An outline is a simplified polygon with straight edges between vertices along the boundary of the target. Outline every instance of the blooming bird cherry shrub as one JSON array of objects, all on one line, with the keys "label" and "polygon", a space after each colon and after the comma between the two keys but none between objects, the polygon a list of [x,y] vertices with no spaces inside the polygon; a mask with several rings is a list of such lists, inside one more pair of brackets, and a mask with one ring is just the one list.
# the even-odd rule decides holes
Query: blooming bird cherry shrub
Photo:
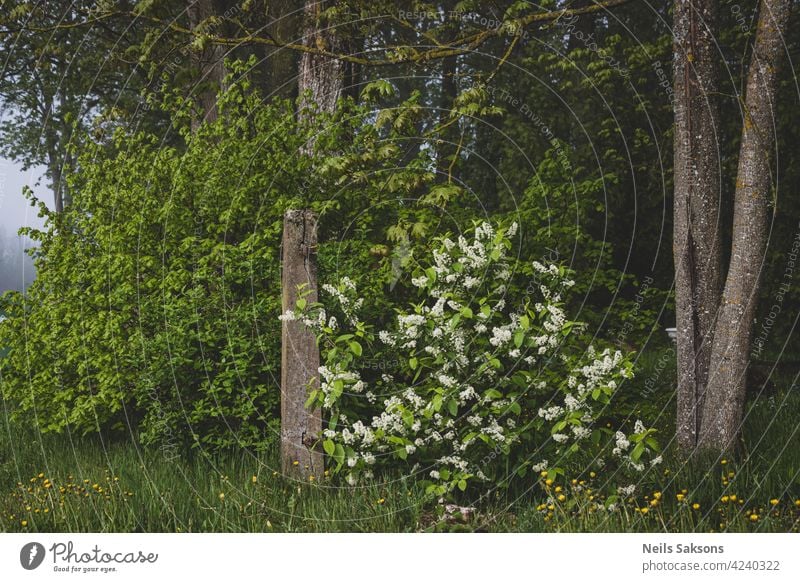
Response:
[{"label": "blooming bird cherry shrub", "polygon": [[[300,320],[318,335],[323,359],[318,383],[313,383],[306,406],[323,408],[328,420],[321,446],[350,485],[371,479],[377,471],[404,465],[404,471],[423,476],[430,494],[442,495],[467,488],[469,482],[503,485],[513,473],[524,477],[528,471],[562,473],[564,464],[582,454],[587,462],[601,464],[611,459],[625,470],[644,471],[646,457],[658,448],[650,430],[637,421],[632,435],[613,431],[597,420],[623,379],[632,377],[632,363],[621,352],[579,347],[580,324],[568,319],[562,306],[565,292],[574,284],[563,267],[532,264],[538,284],[535,294],[511,300],[506,290],[520,269],[507,255],[518,226],[496,230],[488,223],[481,223],[467,236],[436,238],[431,262],[419,265],[411,280],[419,301],[396,311],[392,326],[379,330],[358,318],[363,302],[353,281],[345,277],[336,284],[322,286],[330,300],[327,305],[298,300],[296,308],[281,315],[282,320]],[[385,362],[384,370],[376,371],[366,362]]]}]

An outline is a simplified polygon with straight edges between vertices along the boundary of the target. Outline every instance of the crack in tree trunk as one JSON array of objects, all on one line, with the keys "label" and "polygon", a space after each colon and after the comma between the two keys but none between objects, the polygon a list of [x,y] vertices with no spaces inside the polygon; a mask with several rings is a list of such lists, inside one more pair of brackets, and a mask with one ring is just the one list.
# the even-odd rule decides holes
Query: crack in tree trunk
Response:
[{"label": "crack in tree trunk", "polygon": [[674,240],[678,380],[676,435],[680,448],[691,449],[696,445],[701,419],[702,404],[708,382],[715,317],[721,291],[720,196],[720,157],[717,146],[718,109],[715,96],[717,90],[714,60],[717,24],[716,0],[676,0],[674,17],[675,149],[674,172]]},{"label": "crack in tree trunk", "polygon": [[767,247],[767,225],[772,186],[771,163],[775,140],[775,101],[778,82],[777,70],[784,48],[784,35],[788,22],[791,0],[761,0],[754,48],[747,76],[744,117],[735,192],[731,259],[715,331],[711,362],[712,375],[709,380],[698,444],[700,448],[718,451],[728,451],[734,448],[741,426],[746,390],[746,379],[761,270]]}]

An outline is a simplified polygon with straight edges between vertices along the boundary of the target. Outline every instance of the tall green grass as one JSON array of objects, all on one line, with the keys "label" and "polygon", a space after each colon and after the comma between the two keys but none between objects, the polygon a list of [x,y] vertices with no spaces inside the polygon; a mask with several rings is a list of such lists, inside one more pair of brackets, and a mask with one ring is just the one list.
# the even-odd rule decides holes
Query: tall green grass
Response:
[{"label": "tall green grass", "polygon": [[[146,450],[134,443],[71,435],[40,435],[33,423],[9,422],[5,413],[0,416],[0,531],[115,532],[298,532],[530,531],[534,532],[615,531],[797,531],[800,514],[800,414],[800,397],[788,378],[781,380],[776,394],[750,401],[743,436],[743,454],[737,459],[677,457],[668,448],[664,463],[635,481],[636,493],[618,503],[618,511],[597,510],[596,504],[605,502],[619,477],[599,470],[595,473],[575,468],[574,473],[547,485],[545,476],[528,476],[476,499],[463,498],[458,504],[474,507],[468,519],[425,496],[413,480],[397,479],[354,489],[327,478],[320,483],[298,483],[279,476],[277,455],[243,452],[209,455],[196,451],[175,457],[158,450]],[[635,383],[622,396],[624,406],[656,414],[662,429],[662,440],[668,442],[674,369],[660,372],[656,391],[646,396]],[[661,360],[657,354],[641,359],[639,376],[641,383]]]}]

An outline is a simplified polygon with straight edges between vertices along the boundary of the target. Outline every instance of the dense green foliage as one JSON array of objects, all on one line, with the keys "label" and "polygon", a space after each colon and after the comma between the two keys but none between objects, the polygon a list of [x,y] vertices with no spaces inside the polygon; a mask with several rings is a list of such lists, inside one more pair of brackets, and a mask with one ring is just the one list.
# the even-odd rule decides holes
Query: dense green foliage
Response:
[{"label": "dense green foliage", "polygon": [[[476,502],[468,483],[481,481],[485,514],[475,529],[594,529],[723,529],[715,503],[731,489],[722,474],[713,480],[670,457],[674,416],[674,356],[662,329],[675,323],[672,301],[672,45],[669,2],[628,3],[604,12],[514,26],[527,15],[588,2],[366,2],[352,0],[330,3],[320,18],[339,32],[342,51],[364,63],[347,63],[347,83],[335,114],[298,115],[296,72],[301,52],[285,46],[302,36],[302,19],[293,2],[216,2],[231,9],[189,32],[184,1],[101,3],[78,2],[62,20],[23,0],[14,0],[0,17],[0,46],[9,56],[0,76],[0,96],[11,113],[0,122],[0,152],[27,165],[45,163],[52,182],[68,194],[69,204],[59,214],[39,205],[47,225],[27,233],[35,242],[36,281],[24,293],[10,292],[0,299],[0,370],[7,432],[32,431],[63,464],[41,469],[56,483],[67,484],[72,462],[92,466],[79,480],[122,471],[123,489],[67,508],[59,521],[19,510],[41,458],[14,440],[3,440],[0,497],[1,529],[19,529],[20,518],[39,529],[263,530],[265,516],[281,531],[343,529],[417,530],[443,526],[427,503],[431,493]],[[788,509],[771,520],[736,514],[727,529],[786,530],[796,526],[797,456],[783,445],[797,443],[794,347],[798,280],[791,267],[800,248],[797,201],[786,195],[800,182],[800,125],[794,122],[795,71],[782,73],[777,120],[780,181],[764,272],[754,360],[776,360],[778,395],[752,402],[736,492],[760,507],[766,490]],[[308,207],[320,213],[319,279],[361,300],[359,326],[338,312],[339,328],[318,329],[331,382],[310,401],[325,408],[329,482],[295,495],[295,484],[272,477],[278,427],[280,360],[280,246],[284,211]],[[483,276],[479,287],[446,291],[459,306],[441,320],[426,321],[418,346],[387,346],[378,332],[400,333],[396,319],[432,307],[435,276],[427,280],[432,248],[485,220],[520,227],[511,242],[514,277]],[[739,91],[753,33],[739,15],[754,13],[756,0],[721,4],[721,157],[724,218],[730,214],[742,117]],[[379,449],[348,447],[342,431],[385,412],[412,428],[418,415],[433,432],[434,414],[457,423],[459,442],[480,441],[465,470],[440,460],[450,452],[410,434],[379,434]],[[537,308],[542,277],[534,261],[573,275],[574,285],[551,305],[570,315],[550,362],[520,363],[546,321],[549,305]],[[226,38],[228,76],[218,99],[219,118],[197,129],[198,55],[216,37]],[[619,350],[623,354],[590,393],[593,410],[543,420],[538,409],[565,404],[571,373]],[[475,362],[498,347],[473,326],[484,304],[496,308],[500,297],[529,320],[501,355]],[[471,364],[446,387],[439,376],[460,351],[433,334],[445,324],[468,335]],[[468,428],[461,393],[471,381],[482,400],[466,406],[489,428],[503,422],[515,446]],[[644,490],[664,492],[672,503],[660,526],[648,512]],[[238,496],[216,473],[212,454],[251,489]],[[462,48],[485,32],[485,42],[443,58],[423,52],[440,42]],[[87,439],[74,459],[49,434]],[[378,392],[377,405],[347,391],[361,379]],[[383,401],[412,387],[420,409]],[[587,480],[599,457],[611,460],[589,488],[569,482]],[[640,417],[667,449],[659,466],[650,429],[634,429]],[[800,27],[792,26],[786,44],[790,57],[798,56]],[[383,484],[398,471],[428,481]],[[159,467],[154,480],[139,465],[139,452]],[[608,453],[625,441],[636,459]],[[644,463],[636,478],[615,468]],[[170,515],[161,516],[161,491],[168,491]],[[105,462],[96,443],[115,442]],[[638,493],[628,497],[618,489],[635,480]],[[122,494],[133,489],[143,502],[136,506]],[[573,429],[587,438],[552,439]],[[358,489],[334,490],[349,476]],[[562,504],[555,486],[574,492]],[[186,479],[176,485],[169,460]],[[491,17],[496,29],[466,15]],[[731,224],[720,224],[727,249]],[[610,352],[584,353],[590,343]],[[87,25],[94,14],[106,28]],[[357,513],[364,521],[340,525]]]}]

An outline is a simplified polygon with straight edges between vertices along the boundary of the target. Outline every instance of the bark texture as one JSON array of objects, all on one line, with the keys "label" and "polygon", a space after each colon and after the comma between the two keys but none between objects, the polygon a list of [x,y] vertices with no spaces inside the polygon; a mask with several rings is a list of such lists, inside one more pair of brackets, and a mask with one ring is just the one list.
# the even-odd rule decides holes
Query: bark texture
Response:
[{"label": "bark texture", "polygon": [[768,228],[767,224],[772,200],[772,184],[771,164],[775,141],[777,70],[785,50],[784,39],[792,0],[761,0],[755,42],[747,76],[743,126],[735,192],[731,259],[724,288],[711,359],[712,375],[709,382],[704,406],[702,427],[698,445],[702,448],[717,451],[725,451],[734,448],[742,419],[746,390],[746,377],[761,270],[767,245]]},{"label": "bark texture", "polygon": [[[210,43],[200,49],[193,49],[191,53],[192,65],[197,74],[194,92],[200,112],[192,118],[191,125],[193,133],[204,121],[213,123],[217,118],[217,110],[216,103],[218,93],[223,89],[223,80],[225,76],[224,57],[224,47]],[[213,31],[217,25],[213,19],[215,12],[213,0],[188,0],[187,12],[191,31],[201,34],[207,30]]]},{"label": "bark texture", "polygon": [[[318,442],[322,427],[321,413],[319,409],[312,411],[304,407],[310,390],[318,383],[319,352],[314,335],[302,322],[294,320],[282,322],[281,399],[281,457],[283,474],[307,481],[310,475],[321,479],[324,470],[322,454],[319,449]],[[305,297],[308,303],[317,302],[317,270],[316,257],[317,237],[316,233],[317,217],[311,210],[288,210],[284,216],[282,251],[282,308],[284,313],[288,310],[295,310],[298,293],[308,293]]]},{"label": "bark texture", "polygon": [[[301,58],[298,82],[298,86],[301,98],[300,116],[309,116],[316,110],[322,112],[332,112],[343,90],[345,73],[345,66],[341,60],[322,55],[304,52]],[[333,26],[321,17],[329,2],[309,0],[304,3],[305,22],[303,38],[304,45],[333,53],[340,53],[342,48]]]},{"label": "bark texture", "polygon": [[674,150],[674,218],[673,249],[675,268],[678,385],[676,437],[680,448],[691,449],[696,445],[701,421],[702,406],[708,381],[715,319],[721,291],[720,162],[718,123],[716,59],[717,0],[674,0],[674,100],[675,123]]}]

